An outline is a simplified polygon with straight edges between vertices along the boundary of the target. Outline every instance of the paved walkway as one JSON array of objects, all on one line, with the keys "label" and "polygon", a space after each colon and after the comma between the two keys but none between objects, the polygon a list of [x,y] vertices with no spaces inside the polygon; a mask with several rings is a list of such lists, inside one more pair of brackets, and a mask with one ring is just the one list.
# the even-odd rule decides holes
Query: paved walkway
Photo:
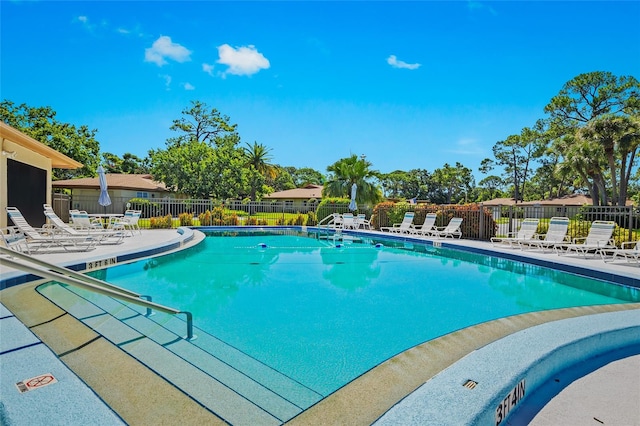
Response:
[{"label": "paved walkway", "polygon": [[585,425],[607,425],[636,426],[640,425],[640,354],[614,361],[585,376],[578,379],[565,388],[538,412],[528,425],[534,426]]}]

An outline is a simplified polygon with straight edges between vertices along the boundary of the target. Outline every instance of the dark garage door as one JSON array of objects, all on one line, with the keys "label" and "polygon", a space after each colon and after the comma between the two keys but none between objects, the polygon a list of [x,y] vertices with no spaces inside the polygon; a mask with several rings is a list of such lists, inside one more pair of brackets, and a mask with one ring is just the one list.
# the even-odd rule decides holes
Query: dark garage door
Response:
[{"label": "dark garage door", "polygon": [[[43,204],[46,203],[47,175],[47,171],[12,159],[8,159],[7,164],[7,170],[8,174],[7,179],[8,189],[7,193],[8,201],[8,206],[18,208],[32,227],[41,227],[45,222],[45,218],[43,212]],[[13,222],[7,217],[7,226],[13,226]]]}]

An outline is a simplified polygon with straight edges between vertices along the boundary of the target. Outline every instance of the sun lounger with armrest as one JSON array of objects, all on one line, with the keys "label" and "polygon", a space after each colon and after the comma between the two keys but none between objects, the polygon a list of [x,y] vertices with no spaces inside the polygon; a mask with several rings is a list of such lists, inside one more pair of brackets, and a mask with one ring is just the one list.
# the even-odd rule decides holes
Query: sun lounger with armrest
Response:
[{"label": "sun lounger with armrest", "polygon": [[455,217],[450,220],[449,224],[445,227],[439,227],[433,230],[429,233],[431,237],[444,238],[451,237],[461,238],[462,236],[461,226],[464,218]]},{"label": "sun lounger with armrest", "polygon": [[53,229],[33,228],[26,220],[20,211],[15,207],[5,207],[9,217],[15,225],[25,237],[24,243],[16,247],[24,247],[27,252],[31,254],[43,249],[60,248],[66,251],[87,251],[94,248],[98,240],[90,236],[77,236],[63,235],[56,233]]},{"label": "sun lounger with armrest", "polygon": [[432,231],[436,230],[435,223],[436,223],[437,215],[436,213],[428,213],[425,217],[425,219],[422,225],[415,225],[411,227],[410,233],[417,236],[429,236]]},{"label": "sun lounger with armrest", "polygon": [[[602,258],[605,262],[611,262],[615,261],[618,256],[625,259],[629,262],[635,261],[640,266],[640,241],[628,241],[622,243],[620,248],[617,247],[605,248],[600,249],[600,253]],[[611,256],[611,259],[607,260],[607,256]]]},{"label": "sun lounger with armrest", "polygon": [[97,239],[100,244],[118,244],[122,242],[124,237],[124,228],[123,226],[107,229],[93,227],[76,229],[69,225],[59,218],[50,205],[44,203],[44,213],[50,224],[51,225],[62,234],[74,236],[91,236]]},{"label": "sun lounger with armrest", "polygon": [[597,254],[601,249],[610,249],[615,247],[615,243],[612,238],[616,223],[612,221],[601,221],[597,220],[592,223],[587,237],[581,238],[574,238],[573,243],[557,244],[554,249],[558,255],[569,254],[576,251],[576,254],[581,254],[585,257],[589,253]]},{"label": "sun lounger with armrest", "polygon": [[552,249],[558,244],[566,242],[568,227],[571,220],[567,217],[552,217],[549,221],[548,230],[542,239],[533,238],[525,241],[517,241],[521,249],[539,249],[544,252],[547,248]]},{"label": "sun lounger with armrest", "polygon": [[400,233],[398,234],[410,233],[413,220],[415,213],[413,212],[405,212],[402,223],[397,223],[390,227],[381,227],[380,230],[384,232],[385,231],[393,233]]},{"label": "sun lounger with armrest", "polygon": [[507,246],[511,248],[518,247],[520,242],[525,242],[536,238],[536,234],[539,222],[539,218],[525,218],[517,232],[509,234],[504,237],[492,237],[491,241],[494,246]]}]

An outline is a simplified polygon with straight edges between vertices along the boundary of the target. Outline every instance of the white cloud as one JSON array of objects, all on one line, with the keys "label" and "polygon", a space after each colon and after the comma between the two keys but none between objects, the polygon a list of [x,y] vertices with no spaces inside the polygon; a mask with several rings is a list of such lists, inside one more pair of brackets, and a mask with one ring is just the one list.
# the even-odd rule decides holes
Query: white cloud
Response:
[{"label": "white cloud", "polygon": [[461,138],[449,145],[451,147],[444,152],[454,153],[460,155],[465,155],[480,156],[484,155],[484,149],[480,146],[478,140],[471,138]]},{"label": "white cloud", "polygon": [[191,84],[187,82],[188,83],[183,83],[183,88],[188,91],[195,90],[195,87]]},{"label": "white cloud", "polygon": [[418,68],[422,65],[418,63],[410,64],[405,62],[397,59],[398,58],[394,55],[390,55],[387,59],[387,63],[393,67],[394,68],[400,68],[413,70]]},{"label": "white cloud", "polygon": [[214,65],[203,63],[202,66],[202,70],[208,74],[212,76],[213,76],[213,73]]},{"label": "white cloud", "polygon": [[225,44],[218,47],[219,58],[217,62],[228,66],[228,69],[223,74],[223,76],[227,74],[240,75],[251,75],[256,73],[263,69],[268,69],[270,65],[269,61],[252,45],[239,47],[235,49],[227,44]]},{"label": "white cloud", "polygon": [[172,42],[170,37],[166,36],[160,36],[153,44],[151,48],[145,49],[145,62],[152,62],[160,66],[167,64],[166,58],[182,63],[190,60],[191,51],[179,44]]},{"label": "white cloud", "polygon": [[88,17],[84,15],[80,15],[75,18],[75,21],[79,22],[87,31],[91,32],[95,30],[96,26],[96,25],[90,22]]},{"label": "white cloud", "polygon": [[160,78],[164,80],[165,87],[168,92],[170,89],[171,84],[172,80],[172,77],[169,75],[163,74],[165,75],[159,75]]},{"label": "white cloud", "polygon": [[146,37],[145,33],[141,29],[140,25],[135,25],[135,26],[131,28],[119,27],[115,30],[117,33],[122,35],[127,36]]}]

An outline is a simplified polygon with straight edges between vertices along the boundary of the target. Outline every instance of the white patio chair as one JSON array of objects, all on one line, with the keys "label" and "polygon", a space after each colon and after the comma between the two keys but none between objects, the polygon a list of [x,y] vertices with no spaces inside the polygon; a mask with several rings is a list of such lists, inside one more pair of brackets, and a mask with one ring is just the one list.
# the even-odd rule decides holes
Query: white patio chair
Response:
[{"label": "white patio chair", "polygon": [[122,226],[126,231],[127,229],[130,233],[132,237],[136,231],[141,235],[141,230],[138,224],[139,218],[141,217],[142,211],[140,210],[126,210],[123,218],[118,218],[111,222],[110,227],[118,226]]},{"label": "white patio chair", "polygon": [[415,225],[411,227],[410,233],[417,236],[429,236],[432,231],[437,230],[435,225],[437,217],[437,213],[428,213],[426,216],[424,221],[422,225]]},{"label": "white patio chair", "polygon": [[356,229],[356,224],[354,215],[351,213],[345,213],[343,214],[342,215],[342,229]]},{"label": "white patio chair", "polygon": [[433,236],[439,238],[445,238],[449,237],[454,238],[461,238],[462,234],[461,227],[463,220],[463,218],[454,217],[450,220],[449,224],[445,227],[440,227],[433,230],[429,232],[429,236]]},{"label": "white patio chair", "polygon": [[576,254],[582,254],[585,258],[588,253],[596,254],[603,249],[611,249],[616,247],[612,237],[616,224],[614,221],[594,221],[591,225],[587,237],[579,238],[574,238],[573,242],[569,244],[557,244],[554,249],[558,255],[566,255],[576,251]]},{"label": "white patio chair", "polygon": [[66,251],[87,251],[94,248],[98,240],[90,236],[77,236],[63,235],[56,233],[52,228],[33,228],[26,220],[20,211],[15,207],[6,207],[7,214],[15,225],[25,237],[23,244],[19,246],[24,248],[30,255],[43,249],[60,248]]},{"label": "white patio chair", "polygon": [[[611,262],[615,261],[617,257],[623,258],[629,262],[635,261],[640,266],[640,241],[629,241],[622,243],[620,248],[604,248],[599,251],[604,262]],[[611,260],[607,260],[607,256],[611,256]]]},{"label": "white patio chair", "polygon": [[71,222],[70,226],[78,230],[83,230],[87,231],[92,230],[103,230],[104,228],[103,223],[99,219],[95,218],[91,218],[86,211],[82,211],[75,209],[69,210]]},{"label": "white patio chair", "polygon": [[50,224],[61,233],[73,236],[91,236],[97,239],[100,244],[118,244],[122,242],[124,237],[124,227],[119,227],[107,230],[100,228],[77,229],[69,225],[59,218],[50,205],[44,203],[44,213]]},{"label": "white patio chair", "polygon": [[540,249],[544,252],[547,248],[552,249],[557,245],[566,242],[568,227],[571,220],[567,217],[552,217],[549,221],[549,226],[544,238],[540,239],[533,238],[528,240],[517,241],[520,248],[524,250],[525,248],[532,249]]},{"label": "white patio chair", "polygon": [[366,215],[364,214],[358,214],[355,219],[356,229],[361,229],[359,228],[366,229],[371,229],[371,225],[369,220],[366,219]]},{"label": "white patio chair", "polygon": [[385,231],[392,233],[396,233],[400,234],[411,233],[411,228],[415,214],[414,212],[406,212],[403,219],[401,223],[394,224],[390,227],[381,227],[380,230],[384,232]]},{"label": "white patio chair", "polygon": [[536,238],[536,234],[538,226],[540,220],[537,218],[525,218],[522,223],[518,231],[504,237],[492,237],[491,240],[492,244],[496,247],[505,245],[511,248],[515,247],[519,247],[520,242],[526,242]]}]

